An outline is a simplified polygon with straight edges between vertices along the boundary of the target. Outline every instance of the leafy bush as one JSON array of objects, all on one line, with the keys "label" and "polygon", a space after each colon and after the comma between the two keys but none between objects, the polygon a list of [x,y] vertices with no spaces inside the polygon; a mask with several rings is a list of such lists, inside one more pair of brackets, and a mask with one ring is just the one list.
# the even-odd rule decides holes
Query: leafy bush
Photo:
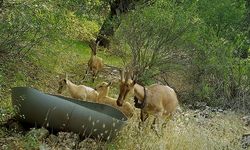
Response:
[{"label": "leafy bush", "polygon": [[[210,2],[204,1],[193,1],[178,3],[174,1],[165,1],[157,0],[154,4],[148,7],[131,12],[129,15],[124,17],[121,25],[116,33],[115,44],[121,45],[114,48],[118,54],[123,54],[122,58],[127,62],[127,65],[133,66],[136,74],[139,78],[139,81],[144,84],[149,84],[154,83],[164,74],[168,76],[176,73],[180,74],[184,81],[181,85],[187,87],[185,91],[181,91],[181,101],[191,103],[195,101],[206,101],[209,105],[234,108],[241,108],[243,105],[249,108],[250,106],[246,100],[249,99],[249,59],[242,59],[242,57],[238,57],[239,53],[235,55],[235,51],[243,49],[249,50],[247,36],[247,31],[239,30],[245,17],[246,11],[244,0],[236,3],[232,0]],[[170,76],[175,78],[176,82],[181,82],[178,76]],[[175,84],[170,85],[175,86]]]},{"label": "leafy bush", "polygon": [[[18,2],[16,1],[12,1],[4,2],[3,11],[1,15],[1,19],[0,28],[2,29],[0,33],[2,37],[0,43],[0,53],[14,53],[18,54],[22,53],[25,54],[35,46],[36,46],[54,34],[52,33],[58,32],[62,27],[57,25],[63,20],[57,17],[60,12],[56,12],[51,4],[42,2],[38,0],[34,1],[22,1]],[[51,13],[56,13],[55,15]]]},{"label": "leafy bush", "polygon": [[[193,15],[192,6],[187,10],[186,8],[180,7],[173,2],[169,1],[158,1],[151,6],[143,8],[138,10],[131,13],[126,17],[125,17],[116,34],[117,38],[122,46],[120,47],[126,47],[131,53],[127,56],[124,57],[124,60],[131,56],[132,60],[131,65],[133,66],[140,81],[147,81],[144,79],[148,78],[149,79],[159,74],[168,72],[172,69],[179,68],[178,66],[185,62],[187,58],[183,52],[182,54],[183,47],[181,37],[185,35],[190,29],[190,27],[194,25],[195,21]],[[118,51],[122,51],[120,48]]]},{"label": "leafy bush", "polygon": [[[33,47],[38,46],[43,43],[48,41],[50,42],[54,40],[63,39],[66,37],[72,37],[76,39],[83,40],[88,40],[94,37],[99,28],[97,23],[88,19],[87,15],[82,14],[81,16],[77,15],[80,11],[74,12],[76,11],[69,9],[79,3],[75,3],[67,1],[56,0],[58,1],[41,1],[43,0],[25,1],[24,0],[18,1],[13,0],[4,2],[2,7],[3,9],[0,15],[0,27],[1,29],[0,34],[2,38],[0,40],[0,54],[8,54],[13,53],[19,55],[24,55],[28,53]],[[86,9],[86,7],[82,6],[81,9]]]}]

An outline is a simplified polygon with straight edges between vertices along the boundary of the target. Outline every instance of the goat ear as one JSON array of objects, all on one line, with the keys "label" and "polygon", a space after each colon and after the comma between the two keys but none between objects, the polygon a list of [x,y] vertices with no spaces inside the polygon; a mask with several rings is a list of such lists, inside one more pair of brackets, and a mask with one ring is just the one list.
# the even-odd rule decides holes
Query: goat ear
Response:
[{"label": "goat ear", "polygon": [[65,79],[62,80],[66,83],[67,83],[67,80]]},{"label": "goat ear", "polygon": [[133,85],[137,84],[136,83],[136,80],[133,80],[132,86]]},{"label": "goat ear", "polygon": [[131,72],[131,79],[134,80],[135,80],[135,76],[134,72]]}]

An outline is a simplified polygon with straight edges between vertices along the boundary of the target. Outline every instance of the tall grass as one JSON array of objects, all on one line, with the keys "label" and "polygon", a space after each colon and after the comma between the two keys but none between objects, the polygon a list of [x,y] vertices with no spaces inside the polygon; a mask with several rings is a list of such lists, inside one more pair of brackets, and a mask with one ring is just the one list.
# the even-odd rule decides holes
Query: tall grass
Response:
[{"label": "tall grass", "polygon": [[[193,111],[186,111],[180,114],[176,114],[173,119],[168,121],[167,126],[162,130],[163,134],[159,138],[150,127],[153,118],[151,116],[146,123],[146,127],[140,131],[138,128],[139,116],[139,112],[135,115],[121,131],[119,135],[112,141],[108,143],[99,142],[98,144],[105,149],[132,149],[146,149],[163,150],[167,149],[172,150],[184,150],[229,149],[236,150],[241,149],[240,141],[241,135],[245,132],[250,130],[249,128],[245,129],[238,115],[233,112],[224,113],[214,113],[212,118],[194,118],[195,112]],[[19,61],[11,61],[6,64],[5,68],[10,69],[1,76],[1,80],[4,85],[0,92],[4,94],[1,98],[0,103],[0,113],[1,111],[0,121],[5,121],[12,113],[10,93],[10,88],[16,86],[25,86],[34,87],[42,91],[53,93],[55,93],[58,87],[58,75],[67,72],[71,75],[70,77],[76,84],[84,84],[92,86],[106,79],[99,77],[95,84],[94,83],[80,81],[85,71],[86,64],[90,56],[90,50],[86,44],[78,41],[59,41],[52,45],[47,45],[37,49],[37,55],[29,55],[29,57]],[[16,148],[25,147],[38,147],[40,142],[31,137],[20,136],[12,142]],[[104,59],[105,64],[113,65],[121,67],[122,63],[117,57],[111,56],[107,53],[101,51],[97,54]],[[118,86],[114,85],[110,94],[112,97],[116,97],[118,92]],[[0,137],[6,136],[4,130],[0,129]],[[93,149],[95,149],[96,145],[93,145]],[[21,138],[20,142],[17,141]]]},{"label": "tall grass", "polygon": [[[31,53],[26,57],[20,59],[14,58],[6,58],[6,60],[0,60],[0,64],[4,64],[0,66],[0,110],[4,111],[8,110],[8,113],[11,113],[11,87],[22,86],[33,87],[45,92],[54,93],[56,92],[58,87],[59,75],[67,73],[69,74],[69,78],[76,84],[84,84],[92,87],[96,84],[104,80],[103,78],[98,78],[94,84],[90,81],[82,81],[82,78],[85,73],[86,68],[88,60],[90,57],[91,51],[87,44],[83,42],[79,41],[71,40],[60,40],[49,43],[44,43],[42,46],[38,47],[34,50],[37,53]],[[108,55],[103,51],[99,51],[98,55],[104,59],[105,64],[110,65],[119,66],[121,63],[118,57]]]},{"label": "tall grass", "polygon": [[112,144],[116,149],[128,149],[132,150],[137,149],[171,150],[196,150],[227,149],[235,150],[237,149],[241,149],[240,138],[244,130],[242,123],[237,115],[233,113],[223,114],[216,114],[213,118],[209,119],[202,118],[198,119],[193,117],[195,112],[189,111],[182,114],[176,115],[172,120],[168,121],[166,128],[162,129],[163,135],[159,137],[156,134],[150,127],[151,121],[147,122],[148,126],[142,130],[138,130],[138,119],[134,118],[130,120],[127,126],[122,130],[120,134]]}]

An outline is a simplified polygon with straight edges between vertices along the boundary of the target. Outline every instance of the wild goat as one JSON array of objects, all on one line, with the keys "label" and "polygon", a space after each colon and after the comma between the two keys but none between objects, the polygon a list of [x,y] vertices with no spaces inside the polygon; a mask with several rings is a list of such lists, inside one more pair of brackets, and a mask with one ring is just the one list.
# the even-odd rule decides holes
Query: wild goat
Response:
[{"label": "wild goat", "polygon": [[112,83],[111,82],[107,83],[108,82],[102,82],[101,84],[97,85],[96,90],[99,94],[97,102],[100,103],[106,104],[114,107],[118,109],[124,113],[127,117],[131,118],[133,116],[134,112],[134,110],[132,106],[129,102],[125,102],[123,106],[121,107],[117,106],[116,101],[117,100],[108,96],[109,90]]},{"label": "wild goat", "polygon": [[102,70],[104,66],[103,59],[97,56],[96,55],[96,50],[99,44],[98,42],[97,44],[94,41],[90,42],[89,46],[91,49],[91,56],[88,62],[88,66],[85,74],[83,78],[84,79],[88,74],[90,70],[92,74],[92,82],[93,80],[93,83],[96,78],[99,72],[100,71]]},{"label": "wild goat", "polygon": [[134,95],[135,99],[135,105],[136,107],[141,109],[141,122],[143,122],[148,118],[149,114],[154,116],[155,118],[152,126],[156,131],[156,125],[161,123],[161,119],[165,116],[171,116],[171,115],[176,109],[178,104],[178,100],[176,94],[174,90],[168,86],[161,85],[157,84],[155,84],[145,87],[140,85],[135,82],[135,80],[131,79],[131,73],[127,72],[125,80],[124,77],[124,71],[121,71],[120,90],[119,96],[117,100],[117,104],[118,106],[122,106],[126,97],[128,93],[128,92],[132,91]]},{"label": "wild goat", "polygon": [[73,98],[90,101],[96,102],[97,99],[99,94],[92,88],[84,85],[77,85],[73,83],[69,80],[68,79],[67,74],[66,77],[60,80],[59,83],[58,93],[61,94],[64,90],[68,89],[69,92],[72,98]]}]

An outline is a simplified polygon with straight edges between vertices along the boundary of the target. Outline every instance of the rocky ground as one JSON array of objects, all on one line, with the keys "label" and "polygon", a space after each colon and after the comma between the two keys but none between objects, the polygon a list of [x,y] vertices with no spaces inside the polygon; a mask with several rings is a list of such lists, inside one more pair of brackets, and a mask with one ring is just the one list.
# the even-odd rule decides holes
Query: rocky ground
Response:
[{"label": "rocky ground", "polygon": [[[63,150],[73,150],[75,149],[80,150],[111,149],[113,148],[109,148],[109,143],[100,141],[94,139],[88,138],[81,138],[78,134],[70,132],[63,132],[53,133],[48,130],[44,128],[40,128],[28,127],[25,125],[20,123],[12,117],[9,117],[13,114],[9,114],[0,109],[1,115],[10,115],[2,118],[12,118],[7,120],[1,120],[0,131],[0,149],[29,149],[52,150],[56,149]],[[181,114],[179,118],[186,120],[183,122],[188,122],[188,120],[195,120],[197,126],[207,126],[208,122],[214,118],[222,117],[231,112],[231,110],[225,110],[218,108],[213,108],[209,107],[206,103],[200,102],[195,103],[197,104],[187,106],[185,111],[177,112]],[[241,142],[241,149],[250,149],[250,116],[246,115],[240,118],[244,125],[245,131],[240,138],[235,140]],[[105,76],[107,80],[112,80],[119,83],[119,73],[118,69],[113,67],[107,66],[104,72],[100,77]],[[136,117],[134,120],[139,121]]]},{"label": "rocky ground", "polygon": [[[4,133],[0,139],[0,149],[24,149],[31,148],[43,150],[54,149],[68,150],[77,149],[81,150],[102,149],[108,149],[108,143],[89,138],[81,138],[78,134],[70,132],[64,132],[52,133],[48,130],[44,128],[37,128],[31,127],[28,128],[14,119],[9,119],[8,121],[1,125],[1,128]],[[197,103],[196,105],[190,106],[192,110],[189,109],[188,113],[184,112],[180,112],[187,118],[184,119],[192,119],[196,120],[198,125],[205,125],[209,119],[223,115],[229,113],[229,110],[224,110],[217,108],[212,108],[208,107],[205,103]],[[250,133],[245,132],[240,140],[242,149],[250,149]],[[249,129],[250,121],[250,116],[245,116],[241,118],[245,125],[245,128]]]}]

